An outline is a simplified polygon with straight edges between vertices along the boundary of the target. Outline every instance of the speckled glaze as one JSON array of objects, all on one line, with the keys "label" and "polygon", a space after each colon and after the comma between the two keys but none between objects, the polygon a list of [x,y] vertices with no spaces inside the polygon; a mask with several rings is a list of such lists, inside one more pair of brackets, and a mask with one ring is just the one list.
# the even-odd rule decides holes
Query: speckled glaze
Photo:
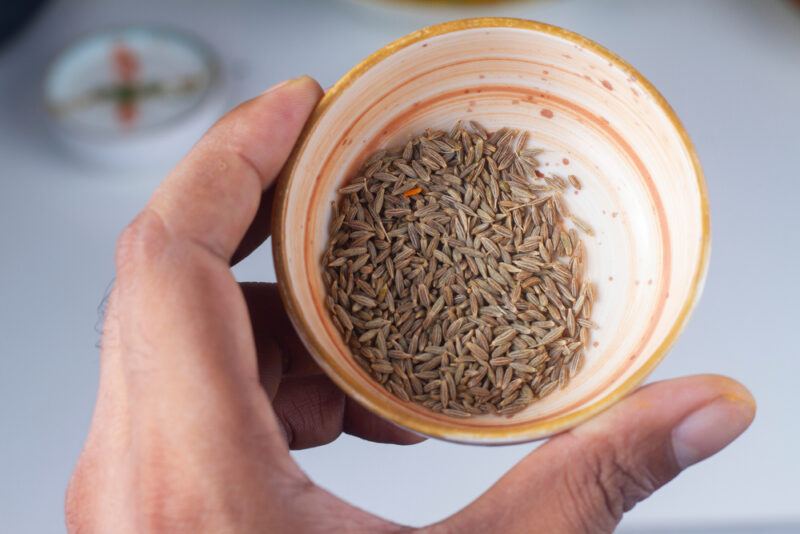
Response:
[{"label": "speckled glaze", "polygon": [[[276,197],[274,252],[282,296],[296,329],[317,362],[344,391],[381,416],[422,434],[454,441],[487,444],[535,440],[568,429],[611,405],[642,381],[661,360],[682,329],[700,293],[708,261],[710,240],[709,215],[702,171],[686,133],[671,108],[651,84],[622,59],[579,35],[542,23],[513,19],[482,18],[457,21],[423,29],[383,48],[347,73],[326,95],[312,117],[281,180]],[[490,128],[508,126],[531,131],[531,145],[544,148],[543,170],[579,176],[584,189],[568,195],[569,209],[594,227],[597,236],[585,238],[589,277],[599,288],[593,319],[598,323],[584,368],[570,384],[510,418],[486,416],[463,420],[440,415],[393,397],[357,366],[324,310],[320,258],[327,241],[331,202],[367,154],[378,148],[403,144],[411,135],[428,127],[450,128],[457,119],[475,119]]]}]

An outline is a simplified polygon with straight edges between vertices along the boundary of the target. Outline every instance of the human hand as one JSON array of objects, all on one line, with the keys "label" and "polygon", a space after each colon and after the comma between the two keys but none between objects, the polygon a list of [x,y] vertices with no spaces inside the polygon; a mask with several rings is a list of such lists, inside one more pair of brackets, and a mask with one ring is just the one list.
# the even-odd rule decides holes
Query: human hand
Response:
[{"label": "human hand", "polygon": [[[160,186],[148,204],[120,237],[117,249],[117,280],[110,298],[103,334],[99,391],[91,428],[66,495],[66,521],[71,532],[387,532],[407,529],[356,508],[313,484],[289,456],[289,450],[329,443],[343,431],[376,441],[410,444],[420,439],[377,418],[345,397],[312,363],[285,316],[273,284],[237,284],[229,265],[256,248],[268,235],[271,186],[322,91],[314,81],[305,77],[285,83],[238,107],[216,124]],[[426,528],[438,532],[611,532],[625,512],[690,465],[719,451],[748,427],[754,415],[755,403],[745,388],[730,379],[714,376],[698,376],[657,383],[643,388],[584,425],[555,437],[524,459],[475,502],[448,519]]]}]

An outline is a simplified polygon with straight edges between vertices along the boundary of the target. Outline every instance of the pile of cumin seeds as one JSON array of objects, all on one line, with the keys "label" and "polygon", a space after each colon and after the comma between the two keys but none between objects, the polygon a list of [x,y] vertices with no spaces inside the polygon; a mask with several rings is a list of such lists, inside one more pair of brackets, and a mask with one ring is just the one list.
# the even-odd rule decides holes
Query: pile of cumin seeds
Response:
[{"label": "pile of cumin seeds", "polygon": [[340,190],[339,202],[334,204],[328,247],[322,258],[327,309],[359,365],[395,396],[454,417],[495,414],[511,415],[566,384],[581,369],[590,338],[592,305],[595,297],[594,285],[584,280],[585,254],[581,234],[593,235],[590,225],[569,214],[563,193],[571,187],[582,188],[577,176],[566,179],[539,171],[538,150],[526,149],[528,133],[506,128],[491,133],[472,121],[466,127],[460,122],[449,132],[428,130],[395,152],[380,150],[367,159],[356,178]]}]

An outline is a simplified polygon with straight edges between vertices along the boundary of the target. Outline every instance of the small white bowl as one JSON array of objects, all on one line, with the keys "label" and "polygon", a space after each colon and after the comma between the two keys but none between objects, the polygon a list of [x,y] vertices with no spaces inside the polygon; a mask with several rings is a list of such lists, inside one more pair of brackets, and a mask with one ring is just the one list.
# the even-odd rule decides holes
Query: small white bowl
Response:
[{"label": "small white bowl", "polygon": [[[679,335],[701,291],[710,253],[710,223],[704,180],[696,154],[678,118],[658,91],[624,60],[584,37],[543,23],[513,19],[483,18],[457,21],[422,29],[383,48],[349,71],[324,97],[308,124],[278,188],[274,226],[274,255],[282,296],[298,333],[319,364],[345,392],[384,418],[423,434],[454,441],[477,443],[510,443],[538,439],[575,426],[628,394],[653,370]],[[488,416],[458,420],[397,399],[358,367],[335,329],[324,306],[320,259],[326,246],[333,199],[367,155],[378,148],[403,145],[409,137],[430,127],[448,129],[459,119],[475,119],[490,129],[513,127],[530,131],[530,145],[546,149],[542,159],[546,171],[579,176],[583,189],[569,198],[569,209],[594,227],[596,237],[585,237],[589,278],[599,289],[593,317],[598,326],[583,369],[565,388],[535,402],[514,417]]]}]

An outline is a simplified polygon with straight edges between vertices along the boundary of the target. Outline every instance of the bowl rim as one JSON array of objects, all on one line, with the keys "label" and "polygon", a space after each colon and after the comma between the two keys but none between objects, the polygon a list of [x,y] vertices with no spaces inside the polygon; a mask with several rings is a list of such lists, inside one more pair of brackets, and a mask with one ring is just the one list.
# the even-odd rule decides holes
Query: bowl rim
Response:
[{"label": "bowl rim", "polygon": [[[372,412],[399,425],[425,435],[449,441],[478,444],[509,444],[537,440],[569,429],[610,407],[641,383],[663,359],[682,331],[700,296],[708,266],[711,246],[710,212],[705,179],[696,151],[683,125],[670,105],[650,81],[625,60],[596,42],[564,28],[533,20],[498,17],[481,17],[455,20],[425,27],[389,43],[360,62],[340,78],[324,95],[310,116],[279,178],[275,193],[272,223],[273,233],[273,254],[279,291],[289,317],[301,339],[317,363],[344,392],[364,405]],[[288,275],[289,269],[285,252],[284,237],[288,189],[298,161],[322,117],[338,98],[359,78],[370,69],[393,54],[420,41],[436,36],[475,28],[506,28],[521,29],[556,36],[593,51],[638,80],[643,88],[665,114],[678,133],[683,146],[690,158],[700,196],[701,224],[701,248],[695,267],[689,292],[675,320],[663,340],[636,372],[610,392],[573,412],[509,429],[504,427],[459,429],[456,420],[452,425],[422,420],[413,414],[405,415],[392,410],[382,398],[341,371],[342,367],[311,334]]]}]

